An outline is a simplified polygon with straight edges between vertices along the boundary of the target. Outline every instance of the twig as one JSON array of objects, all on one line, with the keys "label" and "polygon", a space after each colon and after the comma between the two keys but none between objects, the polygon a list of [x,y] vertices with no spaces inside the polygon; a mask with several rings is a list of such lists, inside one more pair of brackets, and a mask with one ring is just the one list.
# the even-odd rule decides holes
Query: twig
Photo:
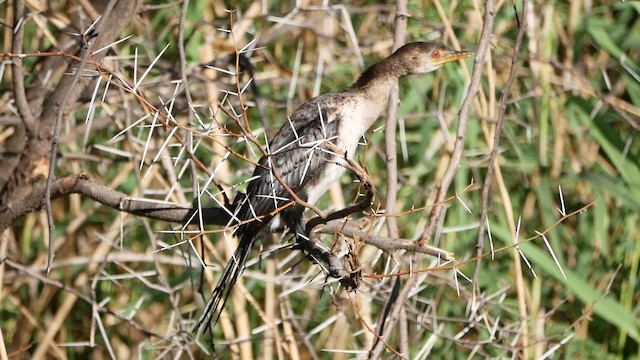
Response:
[{"label": "twig", "polygon": [[[138,90],[132,93],[141,104],[149,113],[156,112],[160,115],[157,119],[165,129],[170,132],[176,126],[180,128],[199,135],[203,134],[195,130],[176,124],[170,124],[164,120],[170,117],[161,111],[148,101]],[[45,52],[24,54],[16,53],[1,53],[0,57],[5,58],[19,58],[33,57],[37,58],[44,57],[61,57],[70,59],[77,62],[81,62],[81,58],[73,54],[59,51],[53,52]],[[184,147],[186,153],[198,168],[207,173],[209,170],[187,147],[188,142],[183,139],[179,134],[174,133],[173,137]],[[98,71],[104,76],[105,80],[109,80],[108,75],[113,75],[116,73],[104,64],[88,58],[86,64],[91,64],[97,67]],[[130,92],[134,84],[119,76],[118,79],[124,82],[128,88],[118,83],[111,83],[125,91]],[[215,184],[221,191],[222,189],[219,184],[215,183]],[[71,87],[65,83],[65,89]],[[62,89],[55,89],[58,91],[62,91]],[[227,147],[226,150],[233,151]],[[236,155],[241,156],[241,155],[234,153]]]},{"label": "twig", "polygon": [[[345,218],[350,215],[358,212],[362,212],[371,206],[376,192],[375,187],[365,170],[353,160],[348,158],[345,153],[344,158],[345,163],[340,165],[344,166],[353,172],[364,185],[366,190],[365,198],[361,201],[355,204],[346,207],[340,210],[329,213],[324,216],[318,216],[313,218],[307,222],[305,230],[311,241],[301,244],[305,251],[306,251],[328,264],[328,273],[332,276],[338,278],[343,285],[348,289],[356,289],[361,281],[361,270],[359,265],[359,261],[354,253],[346,256],[340,265],[338,258],[332,253],[325,250],[318,243],[317,237],[312,230],[320,224],[325,224],[330,221]],[[340,151],[333,143],[327,143],[330,150],[336,152]]]},{"label": "twig", "polygon": [[333,221],[329,223],[318,227],[317,232],[327,234],[332,234],[339,233],[347,237],[356,238],[368,244],[390,253],[399,250],[404,250],[416,253],[421,253],[443,259],[445,261],[454,261],[455,257],[453,253],[430,245],[421,245],[412,240],[400,238],[394,238],[378,235],[369,234],[368,231],[363,230],[353,225],[345,225],[343,221]]},{"label": "twig", "polygon": [[[81,58],[71,83],[66,92],[57,106],[51,149],[48,175],[46,184],[45,195],[46,206],[49,228],[49,252],[47,262],[47,275],[50,271],[50,266],[54,256],[53,246],[54,232],[55,225],[52,212],[51,199],[51,187],[55,177],[55,169],[57,157],[57,151],[61,127],[62,119],[66,105],[76,85],[80,79],[85,66],[90,55],[92,46],[97,38],[94,34],[98,34],[109,17],[115,5],[119,1],[115,0],[111,0],[104,12],[89,35],[81,34],[81,40],[83,44]],[[90,39],[85,39],[86,35]]]},{"label": "twig", "polygon": [[[392,274],[376,274],[368,275],[369,278],[379,279],[400,276],[408,276],[423,273],[427,273],[445,270],[451,270],[458,269],[466,265],[477,261],[482,258],[487,257],[492,255],[492,252],[487,252],[449,265],[445,265],[423,269],[412,269],[409,271],[405,271]],[[536,231],[535,234],[521,241],[507,245],[494,249],[495,254],[509,249],[515,249],[521,244],[531,242],[540,238],[544,240],[544,235],[565,221],[584,212],[595,205],[595,201],[593,201],[559,219],[553,224],[547,228],[542,232]]]},{"label": "twig", "polygon": [[[30,136],[34,136],[37,132],[37,124],[35,121],[29,105],[27,101],[24,84],[24,78],[22,66],[22,57],[16,57],[12,62],[12,72],[13,90],[16,106],[22,118],[22,121]],[[21,53],[25,23],[25,10],[24,1],[20,0],[16,0],[14,11],[14,18],[12,50],[15,53]]]},{"label": "twig", "polygon": [[[397,86],[392,89],[390,96],[385,127],[385,145],[387,176],[387,196],[385,204],[385,213],[395,213],[397,200],[398,184],[397,147],[396,141],[397,123],[397,114],[399,102],[399,90]],[[405,41],[408,18],[407,16],[408,12],[406,0],[396,0],[396,12],[393,51],[401,47]],[[389,236],[393,238],[399,237],[399,233],[397,221],[393,216],[386,219]],[[378,328],[382,328],[385,321],[385,316],[382,316],[379,320]],[[385,306],[388,307],[394,299],[387,297]],[[379,343],[380,337],[377,335],[373,348]],[[399,278],[394,281],[400,281]]]},{"label": "twig", "polygon": [[350,294],[348,292],[348,298],[350,302],[352,307],[358,316],[358,318],[368,331],[372,333],[380,343],[384,345],[388,349],[392,351],[396,356],[402,359],[406,359],[403,355],[396,350],[389,344],[386,342],[384,337],[380,335],[365,322],[363,316],[359,312],[356,305],[353,301]]},{"label": "twig", "polygon": [[[294,201],[300,205],[313,211],[321,217],[325,217],[326,216],[325,212],[318,208],[318,207],[303,200],[298,196],[284,180],[281,176],[278,170],[274,167],[270,167],[268,168],[258,163],[251,161],[243,155],[238,154],[239,157],[248,161],[256,166],[261,166],[270,171],[278,182],[292,199]],[[221,107],[220,108],[223,112],[237,123],[243,130],[243,136],[257,146],[263,156],[269,157],[271,154],[263,147],[255,136],[251,132],[250,128],[248,128],[248,121],[246,108],[242,104],[245,124],[243,123],[235,116],[225,109]],[[237,154],[234,150],[233,154]],[[327,144],[331,143],[328,140]]]},{"label": "twig", "polygon": [[424,242],[431,238],[439,221],[444,209],[443,203],[454,176],[458,168],[464,147],[464,140],[466,136],[466,131],[472,103],[480,88],[480,81],[491,34],[493,22],[495,15],[492,0],[485,0],[485,15],[482,34],[479,43],[474,62],[474,71],[467,95],[464,100],[459,113],[459,120],[454,147],[449,164],[442,179],[437,187],[436,205],[431,214],[428,225],[422,235],[420,241]]},{"label": "twig", "polygon": [[[363,183],[366,190],[365,198],[361,201],[345,208],[322,216],[322,215],[313,218],[307,222],[305,231],[309,234],[313,231],[313,228],[321,224],[325,224],[330,221],[345,218],[348,216],[357,212],[362,212],[371,206],[376,193],[376,189],[365,169],[352,159],[350,159],[344,154],[344,163],[339,163],[336,165],[343,166],[354,173],[361,183]],[[331,151],[337,154],[343,153],[336,145],[328,141],[325,146]]]},{"label": "twig", "polygon": [[[495,16],[494,5],[493,0],[485,0],[485,13],[483,27],[474,63],[474,71],[467,95],[465,98],[460,110],[457,134],[454,148],[449,165],[438,187],[436,199],[436,205],[431,214],[428,225],[423,233],[419,243],[423,243],[432,236],[439,221],[444,208],[444,199],[458,167],[464,146],[464,141],[471,105],[480,87],[480,81],[482,74]],[[399,318],[399,314],[410,292],[419,277],[413,276],[407,280],[396,303],[386,326],[386,330],[381,334],[383,338],[388,337]],[[379,358],[383,350],[380,342],[373,349],[369,358]],[[412,263],[418,265],[422,258],[421,256],[416,256]]]},{"label": "twig", "polygon": [[[194,103],[189,90],[188,85],[186,74],[186,54],[184,44],[184,34],[186,22],[186,17],[188,9],[189,4],[189,0],[182,0],[180,19],[178,31],[178,46],[180,62],[180,74],[182,83],[184,87],[186,99],[190,105]],[[193,111],[191,107],[189,107],[190,114]]]},{"label": "twig", "polygon": [[[116,312],[114,312],[105,307],[101,306],[95,302],[95,300],[73,287],[68,286],[56,280],[51,279],[46,276],[40,274],[37,268],[24,266],[21,264],[6,258],[4,259],[0,259],[0,262],[5,263],[10,267],[22,273],[47,285],[60,289],[92,306],[96,306],[99,312],[111,315],[118,319],[131,325],[135,329],[146,336],[151,336],[160,339],[165,338],[161,335],[150,331],[144,326]],[[94,261],[98,259],[91,259]]]},{"label": "twig", "polygon": [[[481,271],[482,255],[484,251],[484,244],[485,232],[487,224],[490,195],[489,193],[493,179],[494,172],[497,165],[498,154],[501,132],[503,128],[506,109],[506,105],[509,100],[511,89],[515,79],[518,67],[518,62],[525,31],[528,14],[528,0],[524,0],[520,26],[515,45],[511,59],[511,66],[509,76],[502,93],[499,104],[499,110],[494,130],[493,147],[491,152],[487,171],[483,185],[481,199],[482,203],[476,243],[476,253],[477,261],[475,264],[475,270],[473,278],[473,285],[476,295],[480,296],[477,285],[479,281],[478,279]],[[526,333],[522,340],[526,341],[527,338]],[[525,350],[528,346],[524,345]]]},{"label": "twig", "polygon": [[[397,114],[399,102],[399,88],[396,86],[391,90],[385,127],[385,143],[387,178],[387,194],[385,206],[386,212],[391,213],[395,213],[395,209],[397,197],[398,177],[397,154],[396,134],[397,130]],[[393,51],[399,49],[405,42],[407,23],[407,5],[406,0],[396,0],[396,16],[394,38]],[[398,237],[399,233],[396,218],[390,218],[386,220],[390,237]]]}]

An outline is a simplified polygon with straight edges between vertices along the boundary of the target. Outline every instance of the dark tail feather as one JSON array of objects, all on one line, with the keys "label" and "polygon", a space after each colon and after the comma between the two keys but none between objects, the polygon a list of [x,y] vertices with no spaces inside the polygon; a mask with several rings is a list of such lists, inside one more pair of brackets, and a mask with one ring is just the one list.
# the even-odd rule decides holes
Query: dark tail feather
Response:
[{"label": "dark tail feather", "polygon": [[194,333],[198,333],[206,325],[210,329],[216,325],[218,321],[233,287],[234,287],[238,278],[244,270],[244,266],[253,246],[256,234],[253,230],[242,234],[240,244],[234,253],[234,257],[229,260],[222,275],[219,280],[201,316],[198,320],[194,329]]}]

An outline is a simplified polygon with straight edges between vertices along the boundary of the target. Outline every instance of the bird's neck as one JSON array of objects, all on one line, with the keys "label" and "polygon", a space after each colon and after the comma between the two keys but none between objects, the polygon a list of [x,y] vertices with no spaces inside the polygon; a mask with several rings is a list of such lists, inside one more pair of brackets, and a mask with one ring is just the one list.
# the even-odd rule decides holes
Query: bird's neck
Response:
[{"label": "bird's neck", "polygon": [[392,89],[396,87],[400,78],[406,75],[404,70],[395,63],[392,58],[387,58],[381,62],[373,65],[363,72],[359,79],[346,91],[353,94],[359,104],[357,106],[363,119],[362,120],[367,124],[363,124],[366,128],[370,127],[377,118],[384,112],[387,107],[390,95]]},{"label": "bird's neck", "polygon": [[400,61],[393,54],[380,62],[373,65],[366,69],[361,75],[356,82],[352,85],[350,89],[365,92],[377,92],[385,89],[385,87],[389,89],[397,84],[400,78],[409,74],[406,64]]},{"label": "bird's neck", "polygon": [[391,90],[398,85],[399,79],[409,74],[409,71],[405,63],[394,54],[390,56],[382,61],[371,66],[364,71],[356,82],[350,87],[348,91],[357,94],[360,98],[365,99],[370,103],[372,112],[378,111],[376,118],[381,115],[388,103]]},{"label": "bird's neck", "polygon": [[341,122],[339,145],[344,148],[349,156],[353,156],[359,142],[363,135],[384,112],[387,108],[391,90],[396,87],[400,78],[408,73],[400,63],[392,56],[368,68],[352,86],[343,93],[349,100],[341,109],[340,117],[349,120]]},{"label": "bird's neck", "polygon": [[[338,140],[337,145],[343,148],[348,156],[353,156],[362,137],[387,108],[390,95],[392,88],[398,84],[398,77],[386,76],[373,76],[364,81],[359,81],[351,87],[342,93],[344,102],[340,108],[338,116],[344,120],[340,124],[339,132],[340,136]],[[366,71],[363,76],[367,75]]]}]

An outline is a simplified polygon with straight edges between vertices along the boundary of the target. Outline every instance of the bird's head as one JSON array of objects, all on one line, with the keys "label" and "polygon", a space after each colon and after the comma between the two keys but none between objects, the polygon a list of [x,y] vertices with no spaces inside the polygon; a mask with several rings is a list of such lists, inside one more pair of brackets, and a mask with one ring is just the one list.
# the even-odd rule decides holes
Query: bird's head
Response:
[{"label": "bird's head", "polygon": [[393,59],[393,62],[404,70],[404,75],[417,74],[431,72],[441,67],[443,64],[457,60],[473,57],[475,53],[468,51],[456,51],[449,48],[443,44],[438,42],[412,42],[401,47],[388,59]]},{"label": "bird's head", "polygon": [[[392,55],[380,62],[369,67],[354,84],[351,88],[360,89],[368,89],[374,84],[379,84],[381,80],[385,82],[388,80],[396,81],[400,78],[408,75],[426,73],[436,70],[446,63],[465,58],[473,57],[475,53],[468,51],[456,51],[449,48],[442,43],[434,42],[413,42],[404,45],[395,51]],[[381,92],[388,92],[386,89]]]}]

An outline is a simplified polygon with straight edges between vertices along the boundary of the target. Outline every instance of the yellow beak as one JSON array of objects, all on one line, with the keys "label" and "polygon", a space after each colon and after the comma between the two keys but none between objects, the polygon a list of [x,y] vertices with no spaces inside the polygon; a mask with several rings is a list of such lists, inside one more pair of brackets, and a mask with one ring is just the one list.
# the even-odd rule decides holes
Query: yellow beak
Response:
[{"label": "yellow beak", "polygon": [[474,57],[475,53],[471,51],[457,51],[451,50],[446,53],[441,55],[438,59],[433,60],[434,64],[441,65],[450,62],[467,58]]}]

